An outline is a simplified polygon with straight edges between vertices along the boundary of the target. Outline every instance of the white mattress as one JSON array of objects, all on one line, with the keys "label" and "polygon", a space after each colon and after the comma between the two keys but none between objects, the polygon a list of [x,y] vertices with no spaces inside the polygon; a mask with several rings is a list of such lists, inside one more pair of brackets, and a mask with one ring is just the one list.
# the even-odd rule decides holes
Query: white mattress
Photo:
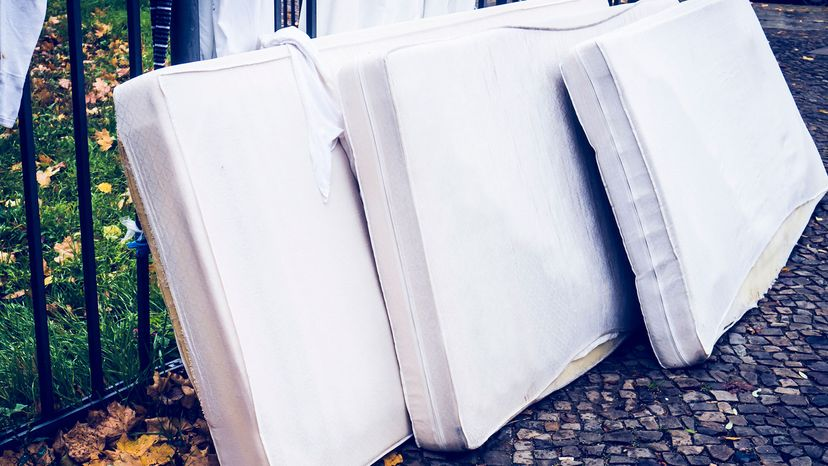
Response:
[{"label": "white mattress", "polygon": [[666,367],[686,366],[706,360],[720,335],[758,301],[776,278],[828,184],[821,158],[802,120],[748,0],[693,0],[629,27],[586,42],[562,65],[567,86],[590,142],[595,147],[600,170],[635,273],[638,294],[651,341],[660,363]]},{"label": "white mattress", "polygon": [[651,0],[583,15],[533,21],[451,40],[401,48],[363,58],[341,70],[339,86],[378,269],[400,361],[407,403],[418,444],[430,449],[455,450],[476,448],[523,408],[582,374],[608,354],[639,321],[632,277],[590,147],[581,132],[565,91],[559,61],[576,43],[675,5],[675,0]]},{"label": "white mattress", "polygon": [[[307,144],[307,128],[287,49],[278,47],[152,72],[115,88],[119,138],[132,189],[148,232],[182,353],[197,390],[221,461],[227,465],[302,464],[367,464],[411,435],[396,359],[356,184],[341,146],[335,150],[330,199],[324,203],[315,184]],[[570,11],[603,7],[604,0],[529,2],[317,40],[325,61],[333,68],[358,53],[481,30],[487,27]]]}]

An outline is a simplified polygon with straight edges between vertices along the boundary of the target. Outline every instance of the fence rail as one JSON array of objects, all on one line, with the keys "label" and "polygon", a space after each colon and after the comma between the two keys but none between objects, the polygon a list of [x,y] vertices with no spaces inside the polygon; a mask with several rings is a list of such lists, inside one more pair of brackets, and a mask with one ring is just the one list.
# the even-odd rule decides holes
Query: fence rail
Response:
[{"label": "fence rail", "polygon": [[[86,411],[127,395],[136,387],[136,382],[120,381],[108,385],[104,375],[100,316],[96,272],[94,226],[88,140],[89,129],[85,96],[83,39],[80,0],[66,0],[70,57],[69,55],[74,144],[80,225],[84,307],[87,333],[91,394],[73,406],[59,407],[55,395],[50,348],[41,229],[36,160],[36,143],[34,135],[30,78],[26,79],[18,119],[18,130],[29,263],[31,304],[34,319],[35,357],[37,373],[39,415],[37,419],[0,434],[0,450],[9,445],[46,434],[82,418]],[[154,367],[152,335],[150,325],[150,295],[149,248],[140,234],[129,246],[135,251],[137,334],[139,367],[146,376],[152,369],[173,370],[181,367],[180,361],[169,362],[160,367]],[[174,4],[170,17],[170,57],[173,64],[199,60],[198,13],[198,0],[166,0],[166,5]],[[128,57],[130,79],[143,73],[140,0],[124,0],[127,14]],[[300,0],[274,0],[274,29],[297,24]],[[316,35],[316,0],[308,0],[305,6],[308,19],[307,32],[312,37]],[[509,0],[477,0],[478,8],[506,4]],[[166,50],[166,42],[160,45]]]}]

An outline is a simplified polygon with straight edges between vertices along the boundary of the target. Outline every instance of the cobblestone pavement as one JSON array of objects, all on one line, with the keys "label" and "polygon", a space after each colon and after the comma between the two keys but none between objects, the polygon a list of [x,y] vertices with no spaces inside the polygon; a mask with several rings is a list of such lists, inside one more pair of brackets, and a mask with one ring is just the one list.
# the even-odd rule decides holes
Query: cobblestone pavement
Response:
[{"label": "cobblestone pavement", "polygon": [[[721,339],[712,357],[705,364],[684,370],[664,370],[659,367],[643,333],[635,337],[587,375],[522,413],[478,451],[457,455],[444,455],[421,450],[411,440],[399,449],[407,465],[500,464],[666,464],[670,465],[775,464],[807,465],[828,463],[828,256],[828,199],[824,199],[773,289],[764,300]],[[824,161],[828,161],[828,51],[816,53],[828,46],[828,8],[811,8],[769,4],[755,6],[805,120],[819,147]]]}]

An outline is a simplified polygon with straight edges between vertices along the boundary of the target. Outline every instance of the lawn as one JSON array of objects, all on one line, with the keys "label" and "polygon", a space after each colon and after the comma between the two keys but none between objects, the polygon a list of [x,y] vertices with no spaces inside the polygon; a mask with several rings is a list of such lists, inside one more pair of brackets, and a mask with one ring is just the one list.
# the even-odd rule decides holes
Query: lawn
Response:
[{"label": "lawn", "polygon": [[[60,406],[68,406],[90,393],[82,277],[68,59],[69,53],[65,7],[62,2],[50,2],[45,25],[32,62],[32,93],[42,228],[42,243],[46,274],[46,290],[55,390]],[[129,78],[125,2],[110,0],[82,1],[87,105],[97,270],[105,376],[108,384],[135,379],[139,374],[136,336],[135,255],[122,240],[127,230],[121,220],[135,217],[134,208],[117,156],[112,88]],[[0,348],[0,430],[19,424],[37,414],[37,373],[34,354],[33,322],[29,286],[28,260],[17,128],[0,132]],[[154,286],[151,293],[152,326],[156,358],[175,358],[175,343],[160,292]],[[143,5],[142,27],[145,44],[149,44],[149,17],[147,5]],[[144,64],[151,64],[149,47],[144,48]]]}]

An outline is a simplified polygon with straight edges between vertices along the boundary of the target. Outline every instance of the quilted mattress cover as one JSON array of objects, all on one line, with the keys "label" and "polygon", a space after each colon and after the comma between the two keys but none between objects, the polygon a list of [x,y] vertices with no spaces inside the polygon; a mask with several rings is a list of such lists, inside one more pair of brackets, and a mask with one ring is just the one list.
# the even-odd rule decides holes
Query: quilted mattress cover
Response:
[{"label": "quilted mattress cover", "polygon": [[[308,154],[308,129],[287,49],[273,48],[160,70],[126,82],[115,90],[119,142],[132,193],[157,263],[160,282],[187,368],[195,384],[222,464],[368,464],[411,435],[391,333],[374,264],[357,185],[342,147],[337,146],[332,169],[331,195],[326,204],[319,195]],[[329,37],[315,41],[332,70],[357,53],[477,31],[494,26],[585,9],[607,8],[604,0],[534,1]]]},{"label": "quilted mattress cover", "polygon": [[571,381],[605,358],[640,321],[632,276],[591,149],[582,132],[566,92],[560,70],[560,61],[575,44],[678,4],[673,0],[646,0],[633,5],[614,7],[582,15],[517,24],[455,39],[401,48],[360,58],[340,71],[339,87],[376,260],[397,349],[408,407],[418,444],[430,449],[457,450],[477,448],[493,433],[528,405]]},{"label": "quilted mattress cover", "polygon": [[717,339],[763,296],[773,282],[825,192],[828,180],[819,154],[803,122],[758,21],[747,0],[693,0],[628,27],[585,42],[562,64],[566,84],[587,135],[595,149],[600,170],[636,277],[636,286],[650,339],[660,363],[666,367],[681,367],[701,362],[709,356]]}]

